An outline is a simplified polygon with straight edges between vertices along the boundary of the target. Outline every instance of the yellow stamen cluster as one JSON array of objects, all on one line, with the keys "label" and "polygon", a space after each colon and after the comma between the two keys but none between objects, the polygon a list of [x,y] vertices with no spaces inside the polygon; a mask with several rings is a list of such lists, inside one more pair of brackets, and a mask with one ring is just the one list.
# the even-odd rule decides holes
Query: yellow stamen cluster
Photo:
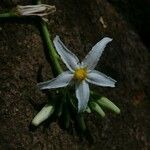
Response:
[{"label": "yellow stamen cluster", "polygon": [[80,69],[76,69],[74,74],[74,78],[81,81],[85,79],[87,75],[87,71],[86,68],[78,68]]}]

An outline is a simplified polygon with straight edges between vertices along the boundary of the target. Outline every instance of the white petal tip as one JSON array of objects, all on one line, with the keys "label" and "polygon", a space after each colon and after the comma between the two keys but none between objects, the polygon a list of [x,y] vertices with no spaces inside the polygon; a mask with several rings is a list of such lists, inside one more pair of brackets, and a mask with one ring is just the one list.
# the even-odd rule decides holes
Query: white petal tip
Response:
[{"label": "white petal tip", "polygon": [[111,87],[116,87],[116,83],[117,81],[109,77],[111,80],[111,81],[110,85],[107,86]]},{"label": "white petal tip", "polygon": [[58,35],[56,35],[53,41],[54,43],[60,39]]},{"label": "white petal tip", "polygon": [[113,87],[117,87],[116,86],[117,81],[115,80],[114,79],[114,83]]},{"label": "white petal tip", "polygon": [[59,38],[58,34],[57,36],[56,34],[55,38]]},{"label": "white petal tip", "polygon": [[101,40],[104,40],[108,42],[110,42],[114,39],[107,37],[105,37]]},{"label": "white petal tip", "polygon": [[107,86],[112,87],[116,87],[115,83],[117,82],[115,82],[112,84]]},{"label": "white petal tip", "polygon": [[115,84],[111,86],[111,87],[115,87]]}]

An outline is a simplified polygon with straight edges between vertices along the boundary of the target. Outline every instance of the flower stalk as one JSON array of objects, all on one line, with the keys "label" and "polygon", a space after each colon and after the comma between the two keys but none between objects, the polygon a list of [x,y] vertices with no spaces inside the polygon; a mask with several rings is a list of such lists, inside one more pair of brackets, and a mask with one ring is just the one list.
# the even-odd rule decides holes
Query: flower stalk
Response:
[{"label": "flower stalk", "polygon": [[6,18],[17,17],[16,13],[11,11],[12,12],[2,13],[0,14],[0,18]]},{"label": "flower stalk", "polygon": [[59,63],[58,59],[57,54],[53,46],[53,44],[50,38],[51,38],[50,34],[47,27],[46,23],[41,19],[41,34],[43,35],[43,39],[47,47],[50,59],[51,59],[52,64],[52,68],[54,76],[59,75],[62,71],[62,69]]},{"label": "flower stalk", "polygon": [[86,131],[86,124],[85,123],[83,114],[78,114],[76,118],[77,120],[78,125],[81,130],[82,131]]}]

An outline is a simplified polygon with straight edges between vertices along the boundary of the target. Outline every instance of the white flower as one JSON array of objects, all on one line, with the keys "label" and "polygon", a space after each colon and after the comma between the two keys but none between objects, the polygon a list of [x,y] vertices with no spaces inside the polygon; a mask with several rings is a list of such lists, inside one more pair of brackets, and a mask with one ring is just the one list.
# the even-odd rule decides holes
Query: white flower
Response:
[{"label": "white flower", "polygon": [[66,48],[66,47],[62,42],[59,37],[60,36],[56,36],[53,42],[58,53],[65,64],[69,70],[62,73],[60,75],[53,79],[45,82],[38,83],[38,87],[43,90],[44,89],[51,89],[56,88],[65,87],[73,80],[75,84],[75,90],[76,96],[78,100],[78,111],[80,112],[85,110],[87,106],[89,99],[90,92],[88,83],[91,83],[99,86],[110,87],[115,87],[115,80],[98,71],[94,70],[104,49],[109,42],[113,40],[107,37],[104,38],[96,44],[84,59],[80,64],[79,60],[75,54],[74,54]]},{"label": "white flower", "polygon": [[41,4],[37,5],[28,5],[24,6],[18,5],[16,9],[18,10],[16,10],[19,15],[26,16],[38,16],[42,17],[47,15],[56,11],[56,7],[54,6],[44,4]]}]

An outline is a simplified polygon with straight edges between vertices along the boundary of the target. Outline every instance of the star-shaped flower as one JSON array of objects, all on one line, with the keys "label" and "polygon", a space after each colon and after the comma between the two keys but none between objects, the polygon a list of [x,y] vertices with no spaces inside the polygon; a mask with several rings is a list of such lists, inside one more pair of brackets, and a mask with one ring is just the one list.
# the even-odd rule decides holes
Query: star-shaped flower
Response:
[{"label": "star-shaped flower", "polygon": [[76,55],[66,48],[66,47],[62,42],[59,37],[60,36],[56,36],[53,42],[56,49],[62,60],[65,64],[69,70],[61,73],[60,75],[53,79],[45,82],[38,83],[38,87],[43,90],[44,89],[51,89],[55,88],[66,87],[72,81],[74,81],[75,85],[75,89],[76,97],[78,100],[78,112],[81,112],[85,110],[87,106],[89,100],[90,92],[89,87],[89,83],[94,84],[99,86],[110,87],[115,87],[116,80],[115,82],[115,80],[96,70],[94,70],[104,49],[108,43],[112,41],[112,39],[107,37],[104,38],[96,44],[83,60],[80,64],[79,60]]}]

